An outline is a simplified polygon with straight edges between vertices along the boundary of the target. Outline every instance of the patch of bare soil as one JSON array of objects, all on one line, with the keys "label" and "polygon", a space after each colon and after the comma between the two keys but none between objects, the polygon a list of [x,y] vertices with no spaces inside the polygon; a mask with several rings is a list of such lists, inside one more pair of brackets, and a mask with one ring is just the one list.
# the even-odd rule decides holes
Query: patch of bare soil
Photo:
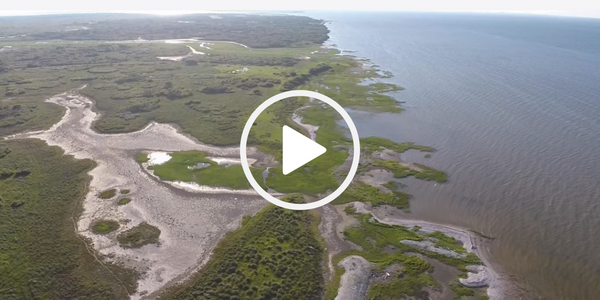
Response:
[{"label": "patch of bare soil", "polygon": [[371,264],[364,258],[360,256],[348,256],[338,264],[343,267],[345,271],[341,278],[337,296],[336,296],[335,300],[362,300],[366,299],[366,295],[369,285],[369,279],[371,272]]}]

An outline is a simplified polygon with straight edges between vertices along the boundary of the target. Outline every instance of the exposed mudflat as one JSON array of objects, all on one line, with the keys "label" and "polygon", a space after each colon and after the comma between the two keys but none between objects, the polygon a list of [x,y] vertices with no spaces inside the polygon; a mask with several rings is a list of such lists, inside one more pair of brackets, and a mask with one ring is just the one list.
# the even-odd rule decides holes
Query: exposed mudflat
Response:
[{"label": "exposed mudflat", "polygon": [[356,256],[349,256],[340,261],[339,265],[343,267],[345,271],[341,278],[338,294],[334,300],[362,300],[366,299],[366,294],[368,289],[371,272],[371,264],[364,258],[360,256]]},{"label": "exposed mudflat", "polygon": [[361,174],[358,174],[356,177],[357,180],[368,184],[373,186],[380,187],[384,184],[390,181],[396,180],[396,179],[391,172],[384,169],[372,169]]},{"label": "exposed mudflat", "polygon": [[[144,170],[135,160],[135,154],[139,151],[172,151],[195,150],[205,151],[212,157],[239,159],[239,148],[233,147],[228,148],[205,145],[180,133],[171,125],[154,123],[137,132],[121,134],[99,134],[91,129],[92,122],[98,117],[92,110],[92,101],[73,90],[50,98],[45,101],[66,107],[66,112],[62,120],[48,130],[14,135],[6,139],[37,138],[62,148],[65,152],[79,159],[93,159],[98,165],[89,173],[92,177],[88,193],[83,203],[83,212],[77,224],[80,235],[90,240],[96,251],[130,267],[134,267],[143,272],[137,294],[131,295],[133,299],[152,297],[154,293],[171,281],[184,279],[208,259],[211,251],[224,234],[239,227],[242,216],[254,214],[268,203],[254,192],[235,194],[226,189],[206,193],[196,189],[178,189],[158,180]],[[119,246],[116,240],[117,234],[142,222],[147,222],[161,229],[160,245],[148,245],[138,249],[125,249]],[[121,224],[119,231],[106,235],[96,235],[89,230],[90,224],[97,219],[118,220]],[[127,197],[133,199],[129,204],[120,206],[116,203],[120,196],[106,200],[96,197],[100,192],[112,188],[131,190]],[[248,148],[249,157],[261,157],[255,150]]]},{"label": "exposed mudflat", "polygon": [[343,236],[344,230],[351,225],[358,224],[356,220],[351,218],[342,211],[341,210],[341,206],[336,206],[329,204],[318,208],[317,209],[321,216],[321,221],[319,228],[320,233],[325,243],[328,257],[328,264],[325,268],[325,275],[326,281],[331,280],[334,270],[334,266],[332,260],[333,256],[339,253],[355,248],[351,242],[345,240]]}]

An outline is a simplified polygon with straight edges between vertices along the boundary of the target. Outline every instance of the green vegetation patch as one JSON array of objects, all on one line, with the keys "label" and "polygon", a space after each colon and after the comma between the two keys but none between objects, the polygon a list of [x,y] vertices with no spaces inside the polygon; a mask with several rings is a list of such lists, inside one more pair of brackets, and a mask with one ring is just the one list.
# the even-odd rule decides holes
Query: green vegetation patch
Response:
[{"label": "green vegetation patch", "polygon": [[92,73],[99,73],[97,74],[110,73],[116,72],[119,70],[114,68],[108,67],[93,67],[89,69],[88,68],[87,72]]},{"label": "green vegetation patch", "polygon": [[353,215],[356,214],[356,209],[353,205],[349,205],[345,207],[344,208],[344,212],[349,215]]},{"label": "green vegetation patch", "polygon": [[4,144],[0,144],[0,159],[5,157],[11,152],[10,148],[9,148],[5,145]]},{"label": "green vegetation patch", "polygon": [[463,246],[461,242],[451,237],[445,235],[441,232],[437,231],[426,235],[427,236],[435,239],[435,245],[438,247],[447,249],[459,253],[467,253],[466,249]]},{"label": "green vegetation patch", "polygon": [[401,164],[394,160],[374,160],[373,165],[385,168],[386,169],[393,173],[394,177],[398,178],[402,178],[410,176],[414,176],[416,178],[429,181],[435,181],[439,183],[447,182],[447,176],[445,172],[434,169],[421,164],[414,163],[415,167],[411,167]]},{"label": "green vegetation patch", "polygon": [[[179,287],[172,288],[160,299],[204,299],[208,300],[227,299],[245,299],[298,300],[321,299],[324,281],[322,266],[324,249],[318,238],[319,234],[318,229],[319,219],[314,212],[289,210],[270,205],[254,216],[246,220],[242,228],[225,236],[215,248],[213,256],[206,266],[187,283]],[[288,196],[287,201],[296,202],[301,201],[302,196]]]},{"label": "green vegetation patch", "polygon": [[[13,134],[24,131],[30,131],[46,129],[61,119],[64,109],[58,105],[47,103],[32,103],[26,98],[27,102],[23,101],[15,102],[17,101],[5,102],[10,104],[5,104],[0,101],[0,136]],[[0,79],[0,98],[11,98],[17,96],[25,98],[26,90],[12,86],[18,83],[7,83],[8,87],[3,87]],[[29,92],[33,94],[38,93]],[[1,71],[0,76],[1,79]]]},{"label": "green vegetation patch", "polygon": [[282,158],[282,126],[286,125],[298,131],[303,132],[291,119],[292,114],[306,102],[291,98],[277,102],[270,106],[261,113],[251,128],[248,140],[250,144],[256,144],[261,151],[274,156],[280,162]]},{"label": "green vegetation patch", "polygon": [[447,181],[447,175],[445,172],[441,171],[435,169],[421,164],[416,163],[414,164],[422,170],[418,173],[414,175],[415,177],[416,178],[424,180],[431,180],[435,181],[439,183],[442,183]]},{"label": "green vegetation patch", "polygon": [[360,139],[362,147],[370,151],[381,151],[385,149],[389,149],[394,151],[398,153],[402,153],[410,149],[418,150],[425,152],[432,152],[436,150],[428,146],[418,145],[411,142],[400,143],[381,137],[377,137],[373,136],[371,137],[366,137]]},{"label": "green vegetation patch", "polygon": [[472,289],[464,286],[459,283],[452,283],[451,282],[450,287],[454,293],[453,300],[460,300],[464,298],[462,297],[467,297],[474,296],[476,292]]},{"label": "green vegetation patch", "polygon": [[117,192],[117,190],[115,189],[111,189],[103,191],[98,195],[99,198],[104,199],[110,199],[116,196]]},{"label": "green vegetation patch", "polygon": [[[395,278],[386,283],[374,284],[370,286],[367,294],[368,299],[389,300],[402,299],[403,296],[412,296],[418,299],[429,299],[429,296],[428,292],[421,290],[427,286],[436,286],[437,284],[433,278],[428,274],[408,275],[402,274],[400,278]],[[428,263],[418,258],[417,259],[425,263],[429,267]]]},{"label": "green vegetation patch", "polygon": [[[344,107],[350,107],[372,111],[397,113],[403,111],[398,102],[392,97],[384,93],[401,90],[402,88],[393,84],[379,82],[375,81],[382,76],[373,69],[364,69],[362,63],[351,57],[335,56],[327,60],[326,64],[332,67],[326,72],[324,72],[307,84],[307,89],[314,90],[318,88],[319,92],[334,99]],[[340,52],[336,50],[327,50],[328,54],[324,55],[318,55],[316,60],[320,58],[327,58],[327,55],[336,55]],[[365,79],[372,79],[373,83],[367,84],[363,83]]]},{"label": "green vegetation patch", "polygon": [[128,189],[124,189],[120,190],[120,193],[123,195],[129,194],[130,192],[130,190]]},{"label": "green vegetation patch", "polygon": [[[161,180],[173,181],[194,182],[203,185],[225,187],[235,189],[246,189],[251,188],[243,172],[241,165],[231,165],[229,166],[221,165],[207,158],[205,152],[195,151],[188,151],[186,152],[176,152],[171,154],[172,158],[167,162],[163,164],[149,167]],[[263,169],[251,168],[252,173],[257,182],[264,188],[262,176]]]},{"label": "green vegetation patch", "polygon": [[0,180],[0,299],[6,300],[21,299],[129,299],[128,292],[133,294],[137,286],[137,272],[106,262],[101,264],[87,251],[85,243],[77,236],[74,224],[82,208],[81,201],[86,193],[86,187],[90,179],[87,172],[95,166],[92,160],[76,160],[69,156],[65,156],[59,147],[50,147],[40,140],[30,139],[0,142],[0,150],[9,149],[8,153],[0,159],[0,172],[26,170],[31,173],[27,176]]},{"label": "green vegetation patch", "polygon": [[160,229],[145,222],[144,222],[130,229],[125,231],[118,235],[117,239],[121,246],[125,248],[139,248],[145,245],[152,244],[159,244]]},{"label": "green vegetation patch", "polygon": [[[412,250],[414,248],[401,243],[401,240],[407,240],[422,241],[424,238],[419,234],[403,226],[394,226],[380,223],[373,219],[370,214],[363,214],[358,216],[360,222],[360,226],[349,228],[344,232],[345,237],[357,245],[361,246],[366,255],[365,258],[373,262],[389,264],[395,260],[398,254]],[[387,253],[383,251],[383,248],[388,245],[400,250],[395,253]]]},{"label": "green vegetation patch", "polygon": [[403,192],[394,189],[390,192],[381,191],[381,189],[362,182],[355,183],[349,188],[332,203],[337,204],[342,204],[355,201],[369,203],[375,206],[388,205],[396,207],[400,209],[408,209],[410,196]]},{"label": "green vegetation patch", "polygon": [[97,234],[107,234],[116,230],[120,227],[119,223],[115,221],[111,220],[99,220],[101,221],[94,222],[91,228],[92,232],[96,233]]},{"label": "green vegetation patch", "polygon": [[144,153],[139,153],[136,157],[136,162],[140,163],[144,163],[149,161],[149,159],[148,154]]},{"label": "green vegetation patch", "polygon": [[129,198],[122,198],[118,201],[118,205],[125,205],[129,203],[130,201],[131,203],[131,199]]}]

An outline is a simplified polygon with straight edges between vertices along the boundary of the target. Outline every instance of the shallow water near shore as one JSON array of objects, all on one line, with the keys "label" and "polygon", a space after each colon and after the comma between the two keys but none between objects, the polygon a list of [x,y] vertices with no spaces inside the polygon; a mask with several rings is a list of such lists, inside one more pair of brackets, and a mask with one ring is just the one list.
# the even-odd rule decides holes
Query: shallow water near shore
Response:
[{"label": "shallow water near shore", "polygon": [[595,238],[600,222],[600,88],[600,21],[594,20],[551,17],[398,13],[311,13],[310,16],[330,20],[331,41],[341,49],[356,50],[352,55],[367,58],[396,77],[386,80],[407,88],[393,95],[408,109],[400,115],[349,111],[361,136],[382,136],[398,141],[411,141],[435,147],[438,151],[428,158],[417,152],[407,152],[402,159],[428,165],[449,172],[449,183],[435,184],[406,178],[407,191],[415,196],[411,203],[411,217],[473,229],[495,238],[490,247],[492,257],[524,290],[523,299],[596,299],[600,288],[600,242]]}]

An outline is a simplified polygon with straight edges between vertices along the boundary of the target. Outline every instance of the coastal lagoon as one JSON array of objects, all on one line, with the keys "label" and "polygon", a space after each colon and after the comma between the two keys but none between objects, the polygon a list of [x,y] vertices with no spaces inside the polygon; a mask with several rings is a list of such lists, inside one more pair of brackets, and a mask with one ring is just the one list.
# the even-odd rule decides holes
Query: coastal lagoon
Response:
[{"label": "coastal lagoon", "polygon": [[358,57],[365,58],[396,76],[387,80],[407,88],[394,94],[407,110],[401,114],[380,114],[350,111],[361,136],[382,136],[398,141],[410,141],[435,147],[438,151],[428,158],[417,152],[404,154],[404,159],[432,166],[449,173],[449,183],[434,185],[409,178],[407,191],[415,196],[411,203],[411,217],[473,229],[495,238],[489,249],[493,258],[524,290],[524,299],[596,299],[600,290],[600,243],[596,237],[600,222],[600,84],[600,20],[537,16],[465,14],[380,13],[314,13],[308,16],[329,20],[330,42]]}]

